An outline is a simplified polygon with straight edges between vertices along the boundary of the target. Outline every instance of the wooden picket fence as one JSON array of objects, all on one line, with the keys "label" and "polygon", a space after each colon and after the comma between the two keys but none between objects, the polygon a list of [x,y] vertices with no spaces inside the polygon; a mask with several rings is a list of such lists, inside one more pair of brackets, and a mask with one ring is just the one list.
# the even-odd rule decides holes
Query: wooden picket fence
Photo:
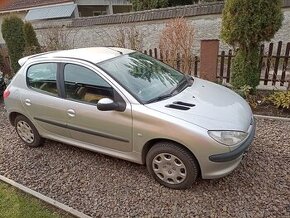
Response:
[{"label": "wooden picket fence", "polygon": [[[290,66],[289,64],[290,42],[287,43],[285,47],[284,52],[282,52],[283,44],[281,40],[275,49],[274,43],[270,43],[267,50],[265,45],[261,45],[260,52],[261,57],[259,65],[260,73],[260,80],[262,85],[267,86],[277,86],[284,87],[290,79]],[[219,60],[218,73],[217,77],[220,81],[228,83],[230,82],[231,74],[231,69],[232,61],[234,57],[232,50],[227,51],[229,52],[222,51],[219,56]],[[287,86],[290,86],[289,81]]]},{"label": "wooden picket fence", "polygon": [[[287,86],[290,87],[290,66],[289,62],[290,54],[290,41],[284,45],[282,41],[279,41],[276,47],[272,42],[267,47],[264,45],[261,46],[260,51],[261,58],[259,66],[260,70],[260,77],[261,85],[268,86],[279,86],[283,88]],[[184,69],[185,64],[182,56],[177,53],[177,60],[170,60],[170,56],[167,51],[164,58],[158,47],[153,49],[144,50],[143,52],[157,59],[166,63],[171,63],[170,65],[176,69],[184,73],[187,73],[194,76],[199,76],[200,59],[197,55],[191,60],[189,72],[185,72]],[[235,55],[233,51],[229,50],[230,51],[222,51],[218,56],[218,64],[217,68],[218,70],[217,77],[219,81],[225,83],[229,83],[231,78],[232,68],[232,62]]]},{"label": "wooden picket fence", "polygon": [[185,67],[186,63],[185,63],[183,58],[182,55],[178,54],[176,55],[177,57],[177,59],[171,60],[170,57],[169,52],[165,52],[165,55],[163,56],[161,51],[157,48],[153,48],[155,49],[144,50],[143,53],[155,58],[165,63],[171,63],[170,65],[174,68],[184,73],[192,75],[198,77],[199,67],[200,60],[198,56],[194,56],[190,61],[190,65],[189,69],[185,70]]}]

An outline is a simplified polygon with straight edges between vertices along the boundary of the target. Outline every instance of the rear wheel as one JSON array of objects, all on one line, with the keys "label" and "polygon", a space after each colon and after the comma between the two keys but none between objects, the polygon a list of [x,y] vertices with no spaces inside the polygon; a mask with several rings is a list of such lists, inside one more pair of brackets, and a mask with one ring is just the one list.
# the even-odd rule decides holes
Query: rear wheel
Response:
[{"label": "rear wheel", "polygon": [[185,189],[190,187],[198,177],[199,169],[198,163],[191,153],[185,149],[174,143],[168,142],[160,142],[153,146],[149,151],[146,157],[146,162],[147,168],[150,174],[161,184],[167,187],[175,189]]},{"label": "rear wheel", "polygon": [[43,144],[43,139],[39,134],[37,130],[30,120],[26,118],[26,117],[22,115],[18,115],[15,119],[15,128],[18,135],[25,144],[31,147],[37,147]]}]

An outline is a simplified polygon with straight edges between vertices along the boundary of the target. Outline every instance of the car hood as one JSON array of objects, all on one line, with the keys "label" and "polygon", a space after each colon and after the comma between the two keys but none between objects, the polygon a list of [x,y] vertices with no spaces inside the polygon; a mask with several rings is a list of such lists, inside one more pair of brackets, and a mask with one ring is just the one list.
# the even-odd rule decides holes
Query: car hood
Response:
[{"label": "car hood", "polygon": [[[196,78],[194,78],[194,82],[192,86],[187,88],[180,93],[168,99],[146,105],[148,108],[173,116],[209,130],[228,130],[247,131],[250,125],[252,117],[252,112],[247,102],[241,97],[234,92],[227,88],[217,84]],[[193,105],[186,106],[186,104],[191,104]]]}]

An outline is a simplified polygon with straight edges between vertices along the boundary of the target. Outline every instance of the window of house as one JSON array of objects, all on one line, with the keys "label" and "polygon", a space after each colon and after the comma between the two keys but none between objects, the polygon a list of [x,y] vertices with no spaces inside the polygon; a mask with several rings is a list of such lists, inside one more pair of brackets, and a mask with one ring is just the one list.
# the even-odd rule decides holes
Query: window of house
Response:
[{"label": "window of house", "polygon": [[105,11],[93,11],[93,16],[105,15],[108,13]]},{"label": "window of house", "polygon": [[66,98],[83,102],[91,103],[96,104],[100,99],[104,98],[108,98],[112,99],[114,98],[113,93],[113,88],[103,79],[97,74],[93,71],[86,68],[82,66],[71,64],[67,64],[64,70],[64,74],[65,88]]},{"label": "window of house", "polygon": [[33,65],[28,69],[27,74],[27,86],[38,91],[44,92],[51,95],[57,96],[58,94],[57,84],[56,80],[57,70],[57,64],[55,63],[43,63],[39,64]]}]

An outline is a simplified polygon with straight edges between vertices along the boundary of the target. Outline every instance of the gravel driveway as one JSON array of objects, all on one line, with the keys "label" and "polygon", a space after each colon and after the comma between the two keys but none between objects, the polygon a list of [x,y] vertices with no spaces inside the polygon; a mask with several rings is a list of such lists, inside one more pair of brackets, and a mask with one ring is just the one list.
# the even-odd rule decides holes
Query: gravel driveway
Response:
[{"label": "gravel driveway", "polygon": [[150,177],[145,167],[135,164],[48,140],[43,147],[34,149],[26,147],[18,138],[14,130],[10,125],[4,114],[3,104],[0,103],[0,174],[16,181],[87,214],[96,217],[126,217],[130,216],[165,217],[192,217],[196,216],[205,217],[290,217],[290,122],[273,121],[260,119],[257,120],[257,133],[256,138],[248,154],[238,169],[228,176],[218,180],[200,180],[190,189],[185,191],[171,190],[161,186]]}]

